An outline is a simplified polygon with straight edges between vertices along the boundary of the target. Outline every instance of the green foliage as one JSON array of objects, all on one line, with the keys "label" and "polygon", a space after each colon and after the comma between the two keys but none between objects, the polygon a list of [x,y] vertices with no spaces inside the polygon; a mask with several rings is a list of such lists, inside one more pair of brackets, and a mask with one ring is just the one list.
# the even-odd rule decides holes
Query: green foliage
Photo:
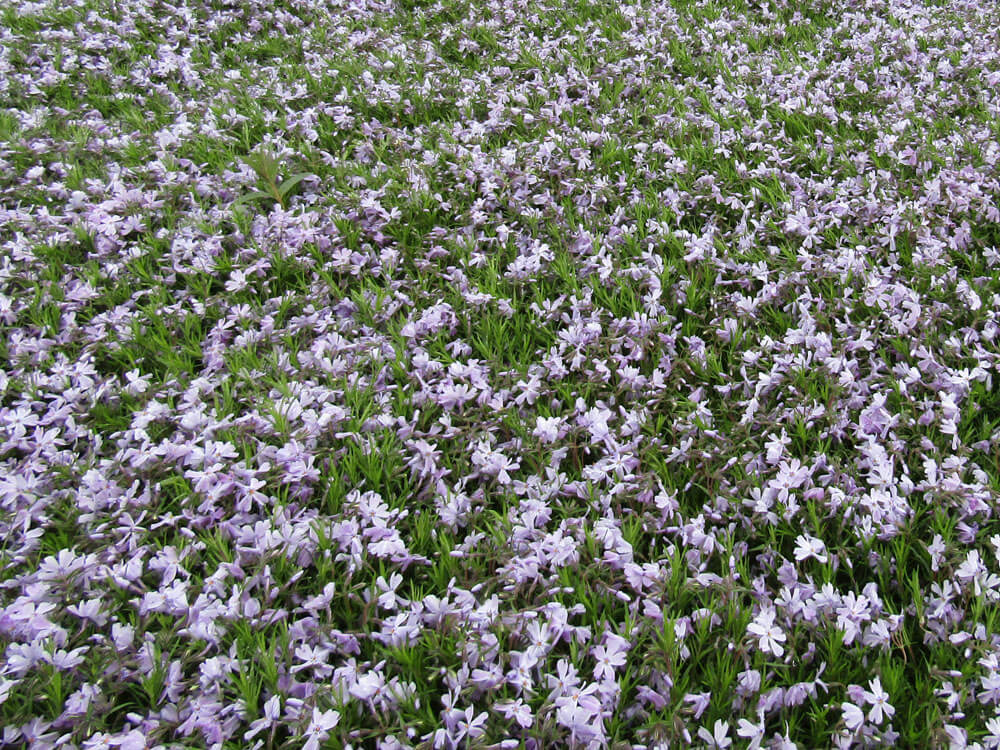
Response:
[{"label": "green foliage", "polygon": [[277,204],[283,209],[288,208],[288,201],[294,193],[299,183],[313,175],[306,173],[295,173],[284,179],[281,178],[282,167],[279,161],[272,153],[265,149],[261,149],[246,156],[245,160],[258,176],[258,190],[246,194],[236,200],[233,205],[237,206],[254,201],[270,201]]}]

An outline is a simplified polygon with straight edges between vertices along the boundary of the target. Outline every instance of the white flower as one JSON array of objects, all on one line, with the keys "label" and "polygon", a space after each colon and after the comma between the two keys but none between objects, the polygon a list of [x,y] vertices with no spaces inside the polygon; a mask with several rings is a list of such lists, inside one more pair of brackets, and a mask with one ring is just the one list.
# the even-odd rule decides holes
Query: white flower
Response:
[{"label": "white flower", "polygon": [[991,749],[1000,748],[1000,717],[994,717],[986,721],[986,728],[989,733],[984,739],[986,747]]},{"label": "white flower", "polygon": [[305,733],[307,740],[302,750],[317,750],[320,746],[329,736],[329,730],[335,728],[339,722],[340,714],[338,711],[332,709],[324,712],[314,707],[312,719]]},{"label": "white flower", "polygon": [[880,679],[877,677],[870,681],[869,685],[871,692],[865,690],[865,700],[873,706],[868,712],[868,719],[879,725],[885,716],[891,719],[895,712],[894,707],[888,703],[889,695],[883,689],[880,683]]},{"label": "white flower", "polygon": [[16,681],[0,678],[0,704],[4,703],[7,699],[10,693],[12,688],[18,684]]},{"label": "white flower", "polygon": [[697,734],[706,744],[710,748],[716,748],[719,750],[724,750],[732,745],[732,741],[728,736],[729,727],[728,723],[717,719],[711,733],[704,727],[699,728]]},{"label": "white flower", "polygon": [[796,548],[794,552],[795,559],[800,562],[809,558],[813,557],[821,563],[826,563],[827,557],[825,543],[820,539],[805,535],[799,535],[796,540]]},{"label": "white flower", "polygon": [[857,706],[848,702],[842,702],[841,707],[845,723],[849,731],[854,732],[864,724],[865,718],[863,711]]},{"label": "white flower", "polygon": [[747,627],[748,632],[759,639],[759,648],[766,653],[770,653],[779,658],[785,650],[780,644],[786,640],[784,632],[774,624],[776,613],[773,607],[768,607],[760,612],[756,619]]},{"label": "white flower", "polygon": [[538,416],[536,426],[532,434],[544,443],[553,443],[558,439],[560,429],[563,423],[563,419],[559,417],[551,417],[549,418]]},{"label": "white flower", "polygon": [[759,717],[759,723],[755,724],[744,718],[740,719],[738,724],[737,733],[739,736],[749,740],[748,750],[758,750],[763,739],[765,731],[762,717]]}]

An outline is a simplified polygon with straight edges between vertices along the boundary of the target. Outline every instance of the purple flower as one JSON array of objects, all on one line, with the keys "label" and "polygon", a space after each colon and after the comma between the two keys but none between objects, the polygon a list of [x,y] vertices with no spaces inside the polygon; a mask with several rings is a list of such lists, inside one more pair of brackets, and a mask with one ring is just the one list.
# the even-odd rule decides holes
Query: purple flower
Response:
[{"label": "purple flower", "polygon": [[529,706],[525,704],[522,699],[518,699],[498,702],[494,705],[494,709],[502,713],[508,721],[512,720],[517,722],[522,728],[527,728],[531,726],[534,720],[532,712]]},{"label": "purple flower", "polygon": [[457,728],[454,737],[455,743],[460,742],[467,736],[471,741],[481,736],[486,733],[484,727],[488,719],[488,712],[482,712],[475,716],[474,709],[470,706],[465,709],[461,714],[457,722]]},{"label": "purple flower", "polygon": [[626,653],[630,647],[627,641],[613,634],[608,634],[605,645],[598,645],[592,649],[592,654],[597,663],[594,668],[594,678],[600,680],[615,680],[615,669],[625,665],[627,661]]},{"label": "purple flower", "polygon": [[698,720],[710,704],[711,696],[709,691],[704,693],[692,693],[686,694],[683,698],[684,702],[692,704],[695,720]]},{"label": "purple flower", "polygon": [[244,740],[248,741],[252,739],[261,732],[271,728],[278,719],[280,712],[280,697],[276,695],[268,699],[264,705],[264,715],[252,722],[248,731],[244,733]]}]

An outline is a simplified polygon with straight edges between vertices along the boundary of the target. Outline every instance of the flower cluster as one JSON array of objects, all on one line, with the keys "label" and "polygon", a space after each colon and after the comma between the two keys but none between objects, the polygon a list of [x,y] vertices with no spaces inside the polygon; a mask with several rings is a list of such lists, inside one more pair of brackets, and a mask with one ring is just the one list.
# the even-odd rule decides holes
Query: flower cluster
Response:
[{"label": "flower cluster", "polygon": [[0,747],[48,748],[457,748],[1000,747],[1000,133],[1000,7],[968,0],[770,0],[762,3],[512,0],[247,0],[243,2],[18,0],[0,16]]}]

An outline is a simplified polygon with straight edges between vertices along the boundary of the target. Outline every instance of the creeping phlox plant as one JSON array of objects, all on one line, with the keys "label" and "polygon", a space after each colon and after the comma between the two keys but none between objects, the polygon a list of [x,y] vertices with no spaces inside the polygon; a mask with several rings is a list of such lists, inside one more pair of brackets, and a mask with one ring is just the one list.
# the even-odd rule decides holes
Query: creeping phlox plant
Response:
[{"label": "creeping phlox plant", "polygon": [[418,749],[1000,747],[1000,47],[1000,5],[982,0],[128,0],[11,0],[0,13],[0,746],[15,748]]}]

